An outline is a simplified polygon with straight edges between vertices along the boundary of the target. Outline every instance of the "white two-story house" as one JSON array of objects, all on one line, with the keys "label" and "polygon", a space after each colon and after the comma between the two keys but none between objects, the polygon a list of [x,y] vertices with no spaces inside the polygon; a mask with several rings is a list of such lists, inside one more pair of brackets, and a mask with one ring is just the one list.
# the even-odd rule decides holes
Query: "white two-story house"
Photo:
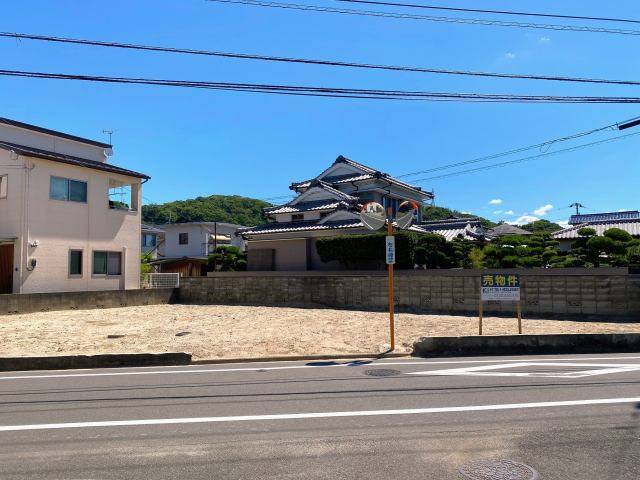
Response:
[{"label": "white two-story house", "polygon": [[[409,199],[420,207],[428,200],[433,198],[433,193],[401,181],[377,170],[339,155],[332,165],[313,179],[294,183],[290,187],[297,195],[294,199],[283,205],[268,208],[263,211],[273,222],[238,231],[247,241],[249,270],[316,270],[341,268],[336,264],[328,264],[321,261],[316,250],[316,241],[320,237],[348,234],[362,234],[371,233],[360,221],[359,212],[366,202],[378,202],[386,208],[392,208],[394,216],[400,203]],[[421,208],[415,221],[421,222]]]},{"label": "white two-story house", "polygon": [[141,185],[150,178],[146,175],[112,165],[106,161],[112,153],[111,145],[0,117],[0,293],[25,293],[125,289],[140,288]]}]

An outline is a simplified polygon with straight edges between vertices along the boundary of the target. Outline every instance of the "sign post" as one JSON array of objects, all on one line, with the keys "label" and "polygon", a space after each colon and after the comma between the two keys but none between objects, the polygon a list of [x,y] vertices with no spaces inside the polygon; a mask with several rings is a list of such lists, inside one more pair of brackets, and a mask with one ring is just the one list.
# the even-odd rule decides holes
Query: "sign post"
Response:
[{"label": "sign post", "polygon": [[393,235],[393,227],[391,219],[392,211],[390,206],[387,211],[387,215],[388,219],[387,224],[387,234],[385,242],[386,260],[388,268],[388,289],[390,333],[390,350],[394,350],[395,346],[394,293],[394,275],[395,253],[395,239]]},{"label": "sign post", "polygon": [[518,274],[482,274],[481,279],[480,299],[479,308],[479,335],[482,335],[483,307],[483,301],[493,300],[494,301],[516,301],[516,311],[518,322],[518,333],[522,335],[522,325],[520,295],[520,279]]},{"label": "sign post", "polygon": [[370,230],[380,230],[386,222],[387,228],[387,235],[385,239],[385,261],[387,265],[388,273],[388,294],[390,329],[390,351],[395,350],[395,334],[394,305],[395,301],[394,290],[394,265],[396,261],[396,255],[394,231],[394,223],[398,229],[407,228],[413,220],[418,207],[415,203],[408,201],[403,201],[397,208],[397,212],[394,218],[392,205],[386,209],[380,204],[375,202],[371,202],[364,205],[360,213],[360,217],[363,224]]}]

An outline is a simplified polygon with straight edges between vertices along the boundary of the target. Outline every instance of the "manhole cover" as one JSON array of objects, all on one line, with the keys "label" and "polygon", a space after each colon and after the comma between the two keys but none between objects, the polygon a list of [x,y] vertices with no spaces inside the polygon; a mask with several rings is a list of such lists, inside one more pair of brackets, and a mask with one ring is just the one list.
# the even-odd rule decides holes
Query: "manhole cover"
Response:
[{"label": "manhole cover", "polygon": [[460,468],[459,471],[463,478],[467,480],[539,480],[538,474],[534,469],[527,465],[509,460],[485,460],[470,462]]},{"label": "manhole cover", "polygon": [[401,374],[402,373],[398,370],[390,369],[367,369],[369,370],[365,370],[364,374],[370,376],[382,377],[387,376],[393,376]]}]

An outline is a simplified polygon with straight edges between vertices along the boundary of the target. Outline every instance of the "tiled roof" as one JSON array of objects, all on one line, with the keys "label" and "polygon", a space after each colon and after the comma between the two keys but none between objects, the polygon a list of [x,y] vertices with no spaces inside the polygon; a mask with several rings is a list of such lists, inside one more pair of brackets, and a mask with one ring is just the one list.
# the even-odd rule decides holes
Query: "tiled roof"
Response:
[{"label": "tiled roof", "polygon": [[356,219],[329,221],[322,223],[318,220],[314,220],[298,222],[269,223],[246,229],[242,229],[237,232],[243,236],[248,235],[255,235],[292,232],[326,230],[356,228],[363,228],[364,226],[360,220]]},{"label": "tiled roof", "polygon": [[497,237],[505,235],[532,235],[532,232],[525,230],[514,225],[504,223],[497,226],[487,231],[487,236],[492,237]]},{"label": "tiled roof", "polygon": [[589,214],[572,215],[569,220],[569,225],[575,225],[593,222],[604,221],[614,221],[630,219],[640,219],[640,211],[620,211],[618,212],[609,212]]},{"label": "tiled roof", "polygon": [[611,228],[617,228],[625,231],[635,237],[640,237],[640,218],[636,219],[630,219],[615,221],[610,221],[592,222],[575,225],[552,234],[555,239],[575,239],[580,238],[578,231],[583,228],[593,228],[599,236],[603,235],[605,231]]},{"label": "tiled roof", "polygon": [[105,163],[73,156],[26,146],[0,141],[0,148],[14,152],[18,154],[62,163],[104,171],[118,174],[146,179],[151,178],[144,174]]},{"label": "tiled roof", "polygon": [[457,218],[424,222],[422,223],[413,225],[410,230],[420,233],[433,233],[442,235],[448,242],[460,236],[465,239],[471,240],[483,237],[485,232],[480,220],[476,217],[468,218]]},{"label": "tiled roof", "polygon": [[[368,180],[378,178],[393,184],[415,191],[428,198],[432,198],[433,194],[429,192],[425,192],[419,187],[401,181],[385,173],[380,172],[372,168],[354,161],[340,155],[333,164],[343,163],[350,165],[363,171],[365,173],[357,173],[323,177],[322,181],[326,182],[332,185],[338,185],[353,182]],[[295,182],[291,184],[290,189],[296,190],[309,188],[313,180],[307,180],[300,182]]]},{"label": "tiled roof", "polygon": [[301,212],[332,209],[338,208],[341,205],[347,207],[349,203],[332,199],[325,199],[306,202],[300,202],[294,205],[288,204],[280,206],[272,207],[265,209],[264,212],[268,214],[292,213]]}]

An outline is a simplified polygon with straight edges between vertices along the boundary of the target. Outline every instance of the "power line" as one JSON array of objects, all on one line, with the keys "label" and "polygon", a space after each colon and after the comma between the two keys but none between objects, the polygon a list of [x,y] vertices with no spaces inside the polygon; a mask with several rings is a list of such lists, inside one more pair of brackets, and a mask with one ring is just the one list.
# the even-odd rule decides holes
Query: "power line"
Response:
[{"label": "power line", "polygon": [[500,14],[519,16],[541,17],[578,20],[584,20],[629,23],[640,24],[640,20],[620,18],[598,17],[570,15],[513,11],[491,10],[475,9],[454,7],[438,6],[408,3],[400,3],[366,0],[336,0],[342,2],[402,7],[415,8],[445,11],[466,12],[477,13]]},{"label": "power line", "polygon": [[437,92],[346,88],[243,83],[226,82],[193,81],[123,77],[97,76],[93,75],[7,70],[0,70],[0,76],[42,79],[68,80],[90,82],[163,86],[274,94],[337,98],[347,98],[381,100],[424,101],[450,101],[473,102],[514,103],[616,104],[640,104],[640,97],[565,96],[497,94],[451,92]]},{"label": "power line", "polygon": [[571,152],[598,145],[621,140],[634,136],[640,135],[640,132],[633,133],[617,137],[610,138],[589,143],[576,146],[552,152],[549,152],[495,164],[441,175],[414,180],[412,183],[422,183],[420,182],[445,178],[477,172],[525,162],[563,153]]},{"label": "power line", "polygon": [[483,19],[460,18],[413,14],[394,12],[387,12],[353,9],[347,9],[301,4],[284,3],[256,0],[206,0],[211,2],[237,4],[274,8],[342,14],[385,18],[418,20],[445,23],[524,28],[594,33],[601,33],[640,36],[640,30],[631,30],[579,25],[543,24]]},{"label": "power line", "polygon": [[629,121],[625,121],[612,124],[567,136],[524,147],[517,148],[503,152],[468,160],[439,166],[428,169],[397,175],[396,178],[401,178],[439,171],[460,166],[477,163],[515,154],[536,148],[540,148],[549,147],[554,144],[572,140],[607,130],[613,130],[619,125]]},{"label": "power line", "polygon": [[354,68],[424,73],[514,79],[537,80],[584,83],[640,86],[640,81],[559,76],[547,75],[535,75],[474,71],[410,66],[386,65],[319,59],[313,59],[252,54],[168,47],[72,38],[10,32],[0,32],[0,37],[68,44],[72,44],[143,51],[218,57],[252,60],[319,65],[337,67]]}]

